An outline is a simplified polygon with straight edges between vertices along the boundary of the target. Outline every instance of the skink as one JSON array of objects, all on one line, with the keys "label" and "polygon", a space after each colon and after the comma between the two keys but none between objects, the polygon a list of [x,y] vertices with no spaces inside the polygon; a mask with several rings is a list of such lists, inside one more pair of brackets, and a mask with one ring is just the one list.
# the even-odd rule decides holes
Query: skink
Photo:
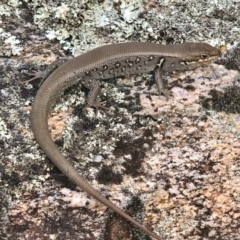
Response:
[{"label": "skink", "polygon": [[[103,46],[95,49],[68,61],[63,64],[47,77],[38,91],[33,104],[31,114],[31,123],[33,132],[37,141],[42,149],[57,168],[74,183],[83,190],[106,206],[126,219],[154,238],[160,240],[160,237],[135,220],[115,205],[108,200],[99,192],[89,185],[86,181],[65,158],[54,143],[48,129],[48,114],[57,97],[66,89],[72,85],[80,82],[90,89],[87,100],[87,107],[93,107],[97,109],[102,106],[97,99],[100,88],[99,80],[111,78],[124,75],[138,73],[153,72],[156,82],[159,94],[164,93],[167,97],[167,92],[163,89],[162,78],[162,73],[177,70],[183,71],[195,68],[209,63],[221,55],[220,50],[205,43],[184,43],[176,45],[164,45],[149,43],[129,42],[131,43],[122,43]],[[37,75],[34,78],[41,76]]]}]

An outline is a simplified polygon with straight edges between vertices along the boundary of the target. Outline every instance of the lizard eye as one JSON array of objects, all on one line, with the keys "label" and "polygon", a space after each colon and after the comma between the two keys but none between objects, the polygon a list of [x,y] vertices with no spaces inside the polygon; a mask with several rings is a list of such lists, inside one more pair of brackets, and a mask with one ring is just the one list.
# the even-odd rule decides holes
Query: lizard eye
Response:
[{"label": "lizard eye", "polygon": [[203,59],[204,59],[208,58],[208,54],[201,54],[200,58],[201,57]]}]

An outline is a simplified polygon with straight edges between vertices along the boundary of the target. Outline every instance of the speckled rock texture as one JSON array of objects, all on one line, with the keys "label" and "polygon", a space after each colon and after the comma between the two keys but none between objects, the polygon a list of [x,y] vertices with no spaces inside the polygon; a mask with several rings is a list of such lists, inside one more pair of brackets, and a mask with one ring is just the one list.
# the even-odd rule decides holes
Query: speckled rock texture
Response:
[{"label": "speckled rock texture", "polygon": [[154,80],[152,75],[134,75],[102,81],[102,92],[100,98],[110,110],[100,111],[96,119],[93,108],[83,112],[86,101],[86,90],[80,84],[65,91],[57,101],[49,117],[49,128],[53,138],[61,151],[90,184],[115,204],[159,235],[164,240],[177,240],[240,239],[240,49],[240,6],[239,1],[230,0],[220,1],[173,1],[113,0],[91,1],[85,0],[59,1],[2,0],[0,4],[0,240],[70,239],[100,240],[146,240],[150,238],[110,211],[73,184],[55,168],[34,140],[30,125],[31,104],[40,85],[39,80],[26,84],[19,84],[31,77],[26,74],[41,70],[58,58],[76,56],[96,47],[107,44],[131,41],[153,42],[163,44],[173,44],[187,41],[208,43],[222,48],[225,54],[213,64],[193,71],[168,73],[165,77],[167,88],[173,92],[168,101],[164,96],[158,96]]}]

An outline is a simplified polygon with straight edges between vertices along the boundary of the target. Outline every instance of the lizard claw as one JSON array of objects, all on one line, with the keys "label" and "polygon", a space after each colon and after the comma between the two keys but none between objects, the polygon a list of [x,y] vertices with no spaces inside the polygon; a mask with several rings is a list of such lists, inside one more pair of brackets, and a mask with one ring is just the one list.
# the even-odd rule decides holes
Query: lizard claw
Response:
[{"label": "lizard claw", "polygon": [[83,111],[86,111],[87,108],[94,108],[95,110],[95,117],[97,116],[99,109],[100,108],[105,110],[109,110],[110,109],[101,105],[104,103],[105,103],[105,101],[101,102],[97,101],[93,103],[88,102],[87,104],[83,109]]},{"label": "lizard claw", "polygon": [[61,58],[59,59],[58,59],[53,62],[43,71],[34,71],[31,73],[26,73],[27,75],[32,76],[34,76],[30,79],[22,82],[19,84],[23,84],[28,83],[34,80],[39,78],[42,79],[41,84],[42,82],[42,81],[46,79],[51,73],[61,65],[70,59],[66,58]]},{"label": "lizard claw", "polygon": [[22,84],[28,83],[36,79],[41,78],[39,79],[44,79],[46,76],[46,71],[34,71],[31,73],[26,73],[26,75],[32,76],[34,76],[30,79],[19,83]]},{"label": "lizard claw", "polygon": [[172,96],[172,94],[173,96],[172,91],[164,89],[165,90],[161,90],[161,92],[159,96],[161,96],[162,93],[166,98],[168,100],[169,100],[169,96]]}]

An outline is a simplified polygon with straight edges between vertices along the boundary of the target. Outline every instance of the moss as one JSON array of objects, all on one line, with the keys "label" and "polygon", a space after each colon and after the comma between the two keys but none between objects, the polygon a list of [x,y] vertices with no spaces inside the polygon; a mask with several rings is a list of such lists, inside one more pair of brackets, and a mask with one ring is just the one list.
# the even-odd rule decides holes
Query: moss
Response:
[{"label": "moss", "polygon": [[98,171],[97,177],[96,177],[99,183],[104,184],[112,184],[110,183],[119,184],[122,182],[123,178],[121,174],[119,173],[114,173],[114,172],[111,167],[107,166],[103,166],[99,172]]},{"label": "moss", "polygon": [[224,93],[213,90],[209,94],[213,97],[210,99],[205,99],[202,103],[204,107],[208,109],[212,109],[218,111],[224,111],[228,113],[240,113],[240,86],[232,85],[234,86],[227,87],[224,91]]}]

